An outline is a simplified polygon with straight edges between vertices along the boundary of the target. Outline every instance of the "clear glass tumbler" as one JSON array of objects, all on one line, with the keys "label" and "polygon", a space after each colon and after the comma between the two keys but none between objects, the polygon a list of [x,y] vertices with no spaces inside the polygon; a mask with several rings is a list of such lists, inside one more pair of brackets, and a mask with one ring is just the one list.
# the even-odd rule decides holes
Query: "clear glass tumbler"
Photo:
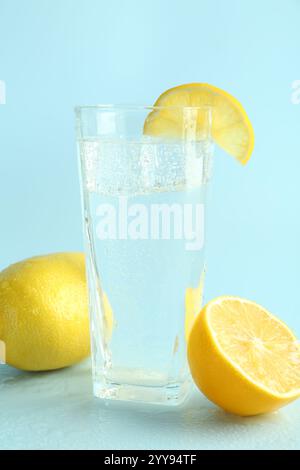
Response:
[{"label": "clear glass tumbler", "polygon": [[91,331],[94,394],[101,398],[177,405],[186,398],[191,384],[186,355],[186,339],[194,316],[201,309],[204,262],[205,195],[209,179],[213,146],[210,137],[211,110],[207,107],[181,107],[99,106],[76,107],[77,139],[82,192]]}]

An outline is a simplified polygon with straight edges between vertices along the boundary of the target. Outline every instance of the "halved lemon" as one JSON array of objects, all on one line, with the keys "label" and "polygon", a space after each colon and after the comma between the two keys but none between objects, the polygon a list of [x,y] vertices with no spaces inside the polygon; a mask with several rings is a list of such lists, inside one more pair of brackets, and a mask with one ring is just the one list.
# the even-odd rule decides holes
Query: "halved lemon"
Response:
[{"label": "halved lemon", "polygon": [[300,397],[300,346],[295,337],[288,327],[265,309],[254,302],[236,297],[220,297],[206,304],[193,324],[188,343],[188,359],[192,375],[196,384],[203,393],[213,402],[229,412],[244,416],[269,412],[277,409]]},{"label": "halved lemon", "polygon": [[[212,108],[212,138],[221,148],[234,157],[242,164],[246,164],[250,157],[254,147],[254,133],[252,125],[242,105],[235,97],[223,90],[212,85],[204,83],[190,83],[192,84],[181,85],[170,89],[160,95],[154,106],[161,107],[156,109],[149,114],[145,122],[144,129],[145,134],[153,136],[176,137],[181,137],[183,128],[183,116],[175,107],[197,107],[208,106]],[[200,132],[203,124],[200,112],[198,127]]]}]

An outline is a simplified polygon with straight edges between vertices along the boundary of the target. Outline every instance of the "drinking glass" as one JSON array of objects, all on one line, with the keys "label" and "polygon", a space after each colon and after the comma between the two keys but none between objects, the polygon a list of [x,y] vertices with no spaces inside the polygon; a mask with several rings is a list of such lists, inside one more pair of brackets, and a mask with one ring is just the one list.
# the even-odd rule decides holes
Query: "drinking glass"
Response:
[{"label": "drinking glass", "polygon": [[99,398],[175,405],[181,403],[189,394],[191,383],[186,354],[187,338],[194,316],[200,311],[202,299],[206,210],[206,192],[210,174],[213,147],[210,137],[211,111],[210,107],[168,107],[99,105],[76,107],[77,140],[83,208],[83,219],[88,281],[94,394]]}]

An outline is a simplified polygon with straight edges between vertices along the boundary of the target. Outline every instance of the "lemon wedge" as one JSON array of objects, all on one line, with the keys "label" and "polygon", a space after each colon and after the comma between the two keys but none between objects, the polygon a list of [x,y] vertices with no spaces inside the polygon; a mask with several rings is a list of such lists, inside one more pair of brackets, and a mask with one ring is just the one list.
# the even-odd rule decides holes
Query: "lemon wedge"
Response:
[{"label": "lemon wedge", "polygon": [[[242,105],[235,97],[223,90],[212,85],[204,83],[191,83],[172,88],[161,94],[155,103],[154,107],[158,107],[147,116],[144,126],[144,134],[152,136],[175,137],[182,137],[183,123],[183,115],[178,111],[178,107],[198,107],[207,106],[212,108],[212,127],[211,132],[213,140],[224,150],[229,154],[237,159],[241,164],[246,164],[252,153],[254,146],[254,133],[252,125]],[[200,131],[203,124],[201,114],[199,114],[199,118],[198,127]]]}]

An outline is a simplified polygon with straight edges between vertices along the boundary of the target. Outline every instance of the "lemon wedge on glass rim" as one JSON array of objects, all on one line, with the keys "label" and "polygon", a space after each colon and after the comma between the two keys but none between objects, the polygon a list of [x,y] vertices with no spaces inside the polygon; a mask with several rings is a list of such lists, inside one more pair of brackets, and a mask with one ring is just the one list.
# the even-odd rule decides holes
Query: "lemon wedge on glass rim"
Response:
[{"label": "lemon wedge on glass rim", "polygon": [[175,136],[181,138],[180,133],[183,127],[179,121],[182,119],[182,115],[168,107],[197,107],[208,106],[212,108],[212,127],[211,132],[213,140],[224,150],[229,154],[237,159],[241,164],[246,164],[252,153],[254,146],[254,131],[246,112],[240,102],[230,94],[223,90],[212,85],[204,83],[191,83],[172,88],[161,94],[154,104],[155,109],[147,116],[144,126],[144,134],[152,136],[161,137]]}]

